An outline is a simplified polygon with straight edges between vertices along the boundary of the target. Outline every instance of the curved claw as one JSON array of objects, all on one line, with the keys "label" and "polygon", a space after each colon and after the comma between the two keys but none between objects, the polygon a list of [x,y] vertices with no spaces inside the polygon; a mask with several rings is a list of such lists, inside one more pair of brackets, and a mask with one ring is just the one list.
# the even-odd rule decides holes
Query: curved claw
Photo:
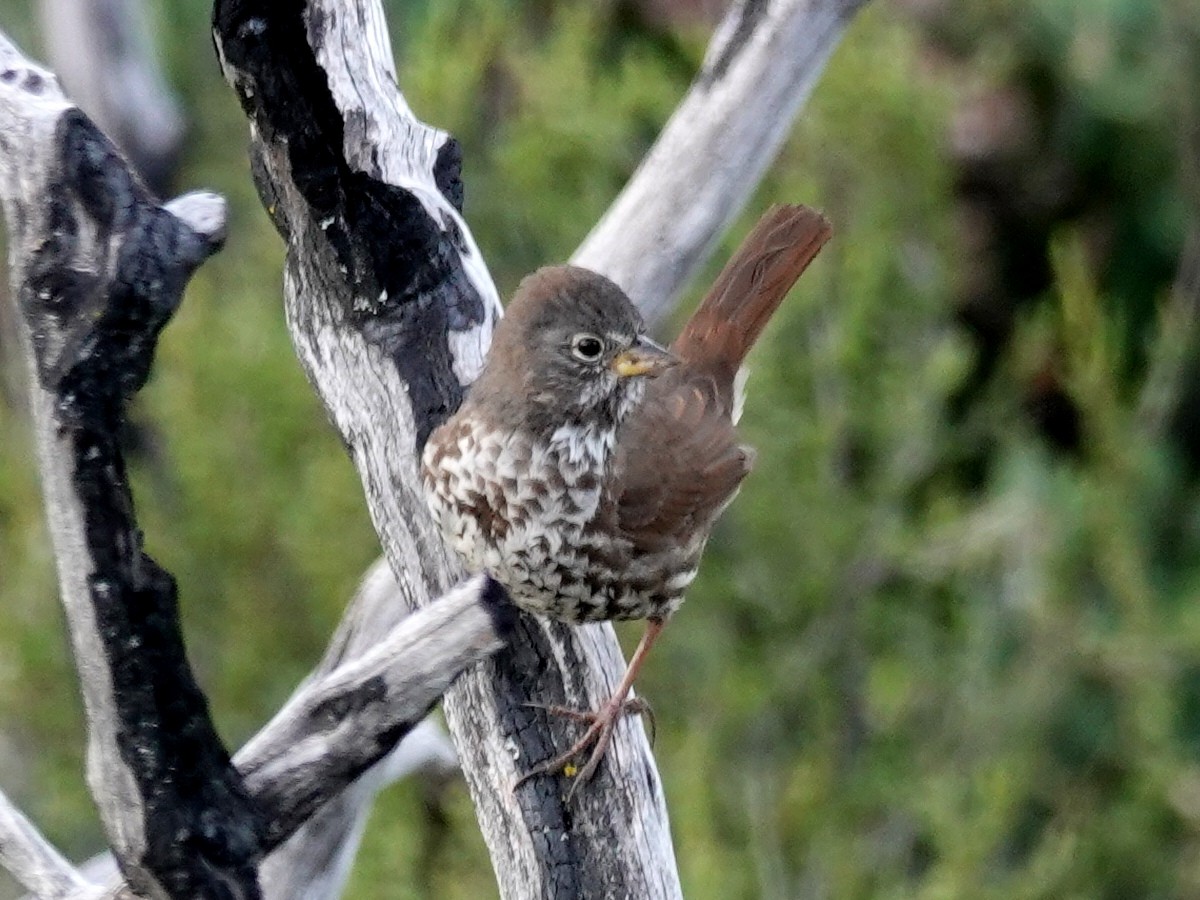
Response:
[{"label": "curved claw", "polygon": [[653,708],[649,702],[640,696],[625,700],[624,705],[624,714],[634,714],[642,716],[648,721],[650,733],[649,740],[651,747],[655,744],[657,733],[657,723]]},{"label": "curved claw", "polygon": [[[579,786],[594,774],[611,741],[613,731],[618,720],[627,713],[646,714],[650,719],[652,744],[656,733],[656,723],[648,703],[639,697],[629,698],[632,686],[645,657],[665,626],[665,619],[649,619],[645,631],[621,681],[610,699],[595,713],[561,706],[526,703],[527,707],[542,709],[551,714],[560,715],[589,724],[584,734],[564,753],[536,766],[518,780],[514,786],[514,791],[536,775],[561,771],[575,780],[567,795],[569,801]],[[581,769],[575,771],[572,760],[594,743],[590,756]]]},{"label": "curved claw", "polygon": [[[567,795],[568,800],[573,796],[576,789],[594,775],[610,744],[616,724],[626,714],[648,715],[651,723],[652,742],[656,729],[653,713],[649,704],[641,698],[635,697],[616,702],[611,701],[595,712],[575,709],[563,706],[526,702],[525,707],[540,709],[548,713],[588,723],[588,727],[577,741],[563,753],[533,767],[514,784],[514,791],[527,781],[538,775],[562,772],[568,777],[573,777],[574,781]],[[583,766],[576,771],[572,761],[590,746],[592,750]]]}]

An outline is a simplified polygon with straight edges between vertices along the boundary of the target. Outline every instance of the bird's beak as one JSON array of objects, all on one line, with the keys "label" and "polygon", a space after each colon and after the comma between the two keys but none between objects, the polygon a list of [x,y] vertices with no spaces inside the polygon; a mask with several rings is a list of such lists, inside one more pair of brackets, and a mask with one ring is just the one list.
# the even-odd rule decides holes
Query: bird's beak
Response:
[{"label": "bird's beak", "polygon": [[648,338],[640,336],[631,347],[618,355],[612,363],[613,370],[619,377],[648,376],[655,376],[678,364],[679,360],[666,349]]}]

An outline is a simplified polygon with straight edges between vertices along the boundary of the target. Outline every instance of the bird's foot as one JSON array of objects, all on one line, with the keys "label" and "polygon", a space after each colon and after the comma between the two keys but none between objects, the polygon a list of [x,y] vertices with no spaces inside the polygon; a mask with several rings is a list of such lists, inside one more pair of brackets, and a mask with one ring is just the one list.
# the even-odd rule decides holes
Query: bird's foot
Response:
[{"label": "bird's foot", "polygon": [[[616,724],[626,714],[644,715],[649,719],[652,743],[656,730],[653,712],[648,702],[639,697],[619,699],[614,697],[594,712],[556,705],[529,703],[529,707],[541,709],[553,715],[562,716],[587,725],[583,735],[562,754],[535,766],[516,782],[514,790],[535,776],[560,772],[574,779],[568,794],[570,800],[578,786],[591,778],[608,750]],[[573,761],[590,747],[592,751],[581,768]]]}]

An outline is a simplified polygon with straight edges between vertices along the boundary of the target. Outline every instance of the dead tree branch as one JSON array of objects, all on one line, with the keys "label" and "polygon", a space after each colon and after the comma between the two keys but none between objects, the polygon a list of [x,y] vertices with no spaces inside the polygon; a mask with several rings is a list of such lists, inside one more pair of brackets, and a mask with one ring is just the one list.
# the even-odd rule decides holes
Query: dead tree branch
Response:
[{"label": "dead tree branch", "polygon": [[573,256],[573,263],[605,273],[628,292],[651,322],[662,322],[670,313],[676,295],[708,257],[714,245],[740,211],[777,154],[851,19],[867,0],[741,0],[733,5],[714,34],[698,77],[628,184]]},{"label": "dead tree branch", "polygon": [[[447,595],[401,621],[364,653],[331,668],[318,668],[273,719],[241,749],[233,760],[262,819],[263,850],[269,854],[260,871],[264,897],[281,898],[339,896],[367,802],[382,785],[422,767],[455,768],[455,761],[436,726],[424,718],[458,674],[501,647],[515,620],[515,610],[496,581],[477,576],[452,589]],[[108,881],[114,869],[99,857],[86,864],[87,875],[96,881]],[[364,590],[386,586],[376,581]]]},{"label": "dead tree branch", "polygon": [[178,896],[184,893],[256,897],[260,839],[258,818],[209,719],[206,702],[188,666],[179,629],[175,580],[143,552],[118,439],[125,404],[147,379],[158,334],[172,316],[191,271],[221,245],[225,204],[213,195],[193,194],[159,207],[92,123],[63,99],[54,76],[26,61],[7,40],[0,43],[0,182],[11,242],[11,276],[24,352],[30,373],[37,450],[64,603],[88,719],[88,778],[111,845],[133,889],[146,896]]},{"label": "dead tree branch", "polygon": [[[384,760],[367,771],[317,811],[296,833],[267,857],[260,871],[265,897],[285,900],[302,896],[308,900],[340,898],[372,804],[378,791],[390,784],[415,772],[426,772],[440,778],[459,771],[458,760],[441,727],[428,718],[409,733]],[[388,563],[381,558],[368,570],[340,626],[330,642],[325,656],[300,690],[359,655],[373,652],[376,640],[389,629],[382,623],[393,621],[396,609],[404,609],[399,588]]]},{"label": "dead tree branch", "polygon": [[90,882],[54,848],[4,794],[0,792],[0,864],[40,900],[81,900],[102,896],[102,889]]},{"label": "dead tree branch", "polygon": [[270,850],[290,836],[329,800],[392,750],[398,739],[420,723],[459,673],[502,647],[515,622],[516,612],[498,583],[477,575],[434,603],[405,618],[367,652],[303,686],[267,726],[236,755],[236,765],[263,816],[266,850]]},{"label": "dead tree branch", "polygon": [[158,63],[148,28],[148,7],[145,0],[92,0],[84,4],[73,0],[40,0],[38,8],[49,61],[69,96],[123,152],[154,191],[161,196],[168,191],[178,166],[185,132],[184,117]]},{"label": "dead tree branch", "polygon": [[[217,0],[213,27],[223,67],[252,124],[254,174],[277,228],[289,245],[284,278],[286,311],[298,354],[359,469],[376,529],[408,603],[417,607],[461,575],[428,522],[415,462],[427,435],[458,403],[481,364],[498,308],[494,286],[461,214],[458,147],[450,137],[416,120],[400,93],[379,3],[363,0],[347,15],[344,5],[323,0],[278,9],[275,4]],[[669,898],[680,894],[662,791],[640,722],[623,721],[600,777],[568,802],[562,782],[539,778],[512,792],[517,777],[568,739],[561,724],[526,706],[531,701],[593,707],[610,694],[624,667],[611,627],[568,628],[522,617],[512,646],[457,683],[446,697],[447,714],[504,897],[607,895]],[[644,296],[653,288],[670,297],[753,187],[860,0],[788,3],[748,3],[731,12],[693,94],[692,132],[659,152],[657,165],[677,166],[718,128],[735,135],[711,175],[716,180],[747,172],[728,192],[713,185],[720,209],[693,228],[690,216],[654,215],[653,229],[686,228],[691,234],[674,250],[633,224],[640,215],[611,218],[623,241],[594,239],[580,258]],[[670,210],[686,210],[697,194],[692,182],[667,179]],[[631,260],[648,261],[665,252],[664,271],[638,289]],[[734,113],[742,105],[771,120],[755,129]],[[615,245],[623,242],[631,255],[621,262]]]},{"label": "dead tree branch", "polygon": [[[487,579],[475,578],[378,637],[373,648],[312,679],[241,758],[250,789],[215,734],[203,694],[193,679],[180,634],[175,580],[144,552],[118,437],[129,400],[148,379],[158,335],[174,313],[191,272],[221,245],[224,235],[225,201],[199,192],[159,206],[92,122],[64,98],[53,75],[27,60],[0,34],[0,193],[9,229],[11,278],[21,341],[30,376],[37,448],[68,624],[84,697],[88,729],[88,780],[115,856],[130,890],[144,897],[259,897],[258,861],[365,770],[377,763],[416,725],[459,673],[500,647],[516,616],[501,587]],[[42,893],[91,891],[31,838],[32,828],[15,814],[0,822],[12,865]]]}]

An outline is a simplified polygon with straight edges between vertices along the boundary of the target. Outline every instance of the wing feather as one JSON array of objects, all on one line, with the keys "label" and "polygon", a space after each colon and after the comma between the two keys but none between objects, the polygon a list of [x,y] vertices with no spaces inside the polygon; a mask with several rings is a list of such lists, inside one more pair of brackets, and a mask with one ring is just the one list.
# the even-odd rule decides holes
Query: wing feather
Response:
[{"label": "wing feather", "polygon": [[752,466],[753,452],[738,443],[737,434],[717,394],[717,387],[709,375],[671,372],[652,382],[645,401],[626,423],[618,439],[617,452],[619,494],[616,506],[618,527],[640,552],[651,552],[667,548],[699,530],[705,531],[732,497]]},{"label": "wing feather", "polygon": [[683,363],[649,384],[644,402],[624,424],[617,443],[616,524],[640,552],[655,552],[708,531],[716,517],[730,501],[753,464],[753,451],[739,444],[734,425],[736,405],[735,376],[746,355],[794,282],[811,262],[832,233],[828,221],[819,213],[801,205],[776,206],[765,214],[732,257],[671,348]]}]

